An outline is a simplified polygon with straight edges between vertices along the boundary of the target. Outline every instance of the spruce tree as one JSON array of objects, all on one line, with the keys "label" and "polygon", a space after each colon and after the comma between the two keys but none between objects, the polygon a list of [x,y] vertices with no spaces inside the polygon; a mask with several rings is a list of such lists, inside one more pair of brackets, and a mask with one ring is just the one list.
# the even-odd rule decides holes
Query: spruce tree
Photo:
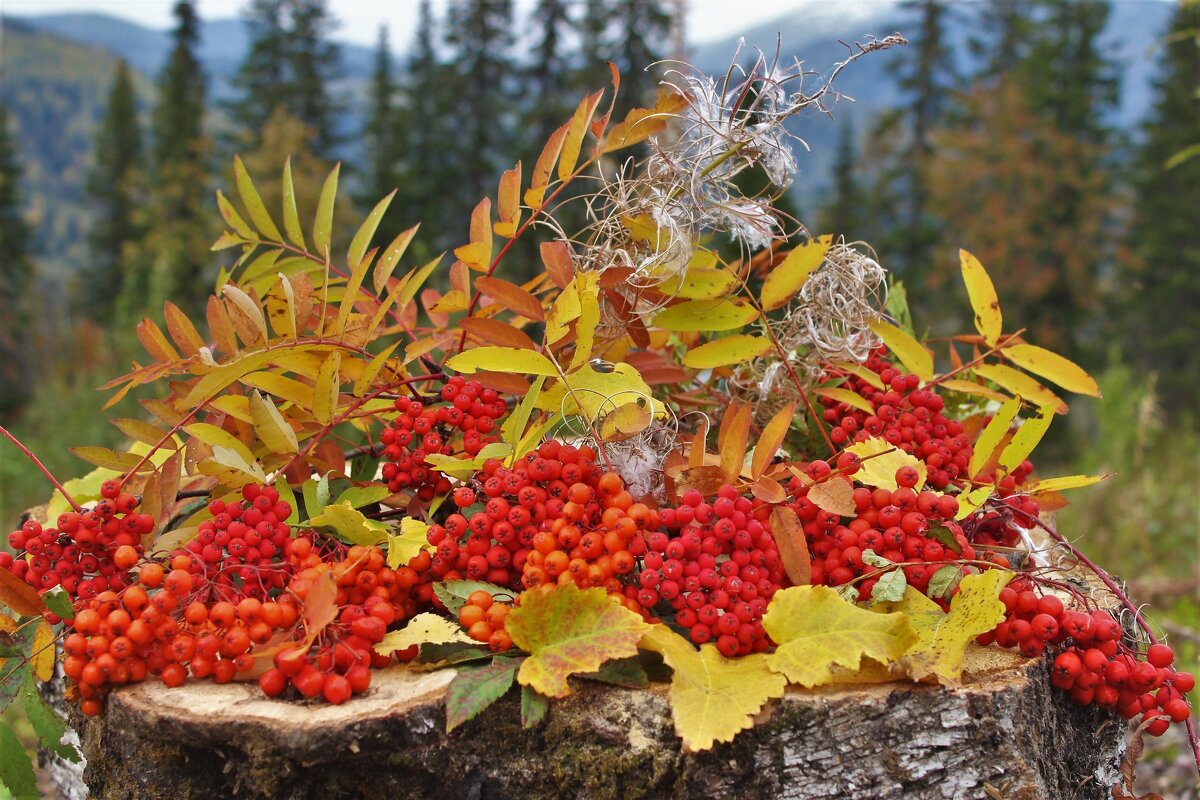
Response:
[{"label": "spruce tree", "polygon": [[9,129],[7,107],[0,104],[0,307],[6,310],[0,317],[0,422],[6,422],[27,402],[32,390],[31,377],[31,297],[33,268],[29,256],[31,232],[22,215],[20,187],[20,167]]},{"label": "spruce tree", "polygon": [[88,239],[91,259],[82,280],[81,302],[83,314],[94,321],[108,322],[113,319],[117,298],[121,295],[125,280],[123,265],[133,243],[139,239],[142,228],[139,212],[143,198],[142,146],[135,95],[129,68],[124,61],[119,60],[105,115],[95,139],[95,163],[87,182],[87,191],[96,210],[96,217]]},{"label": "spruce tree", "polygon": [[[375,64],[369,91],[369,104],[362,135],[364,150],[364,167],[361,193],[358,199],[361,205],[369,208],[401,184],[402,157],[408,145],[406,133],[407,117],[397,108],[397,89],[386,26],[381,26],[375,57]],[[385,232],[395,231],[404,220],[400,212],[400,204],[392,202],[381,225]]]},{"label": "spruce tree", "polygon": [[857,175],[858,155],[854,129],[852,123],[844,123],[839,132],[838,146],[832,171],[833,185],[831,202],[823,209],[820,219],[819,232],[843,236],[849,241],[861,239],[865,236],[866,195]]},{"label": "spruce tree", "polygon": [[528,69],[524,95],[531,100],[524,129],[529,136],[532,154],[535,159],[541,146],[549,137],[570,115],[575,100],[570,71],[570,54],[566,40],[571,24],[567,3],[562,0],[540,0],[534,12],[533,23],[537,28],[537,39],[534,49],[534,60]]},{"label": "spruce tree", "polygon": [[151,223],[141,257],[140,285],[128,287],[126,303],[131,311],[152,310],[165,296],[192,309],[199,309],[212,284],[206,270],[210,260],[209,246],[216,233],[211,228],[207,206],[207,189],[210,179],[209,157],[212,144],[204,132],[206,80],[196,52],[199,42],[199,22],[193,2],[182,0],[175,5],[176,26],[173,32],[174,46],[158,80],[159,93],[152,117],[152,166],[150,215]]},{"label": "spruce tree", "polygon": [[328,38],[336,24],[324,0],[254,0],[245,14],[251,46],[233,82],[239,96],[226,106],[244,141],[256,137],[277,108],[282,108],[312,131],[311,150],[320,158],[331,158],[338,140],[337,123],[343,105],[330,94],[328,87],[338,74],[339,50]]},{"label": "spruce tree", "polygon": [[620,120],[632,108],[649,104],[653,102],[663,70],[657,63],[669,55],[668,46],[672,17],[663,0],[616,0],[613,9],[613,17],[618,36],[613,59],[621,72],[622,86],[614,112],[614,118]]},{"label": "spruce tree", "polygon": [[1144,127],[1144,139],[1138,155],[1134,222],[1130,233],[1138,259],[1127,267],[1117,288],[1117,312],[1124,323],[1124,335],[1133,363],[1143,370],[1156,373],[1162,406],[1173,416],[1195,415],[1200,382],[1195,365],[1195,344],[1200,338],[1200,282],[1200,250],[1196,237],[1196,209],[1200,208],[1200,157],[1176,158],[1200,142],[1200,49],[1196,34],[1200,29],[1200,3],[1183,3],[1175,10],[1163,47],[1153,109]]}]

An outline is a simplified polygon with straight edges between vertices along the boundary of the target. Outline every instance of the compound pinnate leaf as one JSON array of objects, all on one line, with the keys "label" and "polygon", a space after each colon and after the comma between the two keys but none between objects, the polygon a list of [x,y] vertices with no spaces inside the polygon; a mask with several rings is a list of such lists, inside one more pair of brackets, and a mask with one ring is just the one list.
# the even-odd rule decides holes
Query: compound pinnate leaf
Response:
[{"label": "compound pinnate leaf", "polygon": [[801,586],[783,590],[773,597],[763,618],[764,629],[779,646],[775,653],[767,657],[769,666],[784,675],[790,681],[809,688],[834,681],[833,665],[858,671],[863,655],[883,664],[896,663],[916,640],[912,625],[904,614],[878,614],[860,608],[840,597],[836,590],[823,586]]},{"label": "compound pinnate leaf", "polygon": [[448,688],[446,697],[447,733],[473,718],[502,697],[511,688],[520,662],[516,659],[506,658],[495,658],[489,665],[460,667]]},{"label": "compound pinnate leaf", "polygon": [[684,751],[693,752],[711,749],[717,742],[731,742],[737,733],[752,726],[754,717],[768,700],[781,697],[786,690],[787,682],[783,675],[772,671],[764,654],[753,654],[733,659],[724,658],[713,644],[704,644],[698,652],[687,640],[660,624],[653,627],[642,641],[641,648],[658,652],[673,671],[669,699],[676,732],[682,738]]},{"label": "compound pinnate leaf", "polygon": [[518,681],[549,697],[563,697],[570,693],[567,677],[574,674],[596,672],[605,661],[637,655],[637,643],[651,628],[639,616],[611,599],[602,588],[582,590],[569,583],[545,593],[537,592],[526,595],[507,617],[506,628],[515,644],[531,654],[521,666]]}]

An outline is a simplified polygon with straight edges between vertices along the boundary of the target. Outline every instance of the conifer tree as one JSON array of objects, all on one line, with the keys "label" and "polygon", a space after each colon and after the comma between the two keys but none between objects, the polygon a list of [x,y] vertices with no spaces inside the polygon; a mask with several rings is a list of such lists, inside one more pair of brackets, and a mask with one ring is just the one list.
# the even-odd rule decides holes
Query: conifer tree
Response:
[{"label": "conifer tree", "polygon": [[819,227],[820,233],[831,233],[837,236],[844,236],[847,241],[862,239],[865,235],[866,195],[857,175],[858,154],[853,125],[846,122],[841,128],[832,172],[833,184],[833,195],[829,204],[823,209]]},{"label": "conifer tree", "polygon": [[244,140],[256,137],[277,108],[281,108],[302,122],[312,133],[311,150],[320,158],[331,158],[338,140],[337,121],[343,105],[330,94],[328,86],[338,73],[339,51],[329,38],[336,24],[324,0],[254,0],[245,14],[251,45],[246,57],[233,81],[238,97],[226,106]]},{"label": "conifer tree", "polygon": [[534,12],[533,22],[537,27],[537,41],[534,47],[534,59],[527,71],[525,96],[529,98],[531,108],[524,129],[530,137],[530,148],[535,158],[542,144],[570,116],[574,94],[570,72],[570,55],[566,41],[571,24],[567,3],[562,0],[540,0]]},{"label": "conifer tree", "polygon": [[1200,383],[1195,365],[1195,344],[1200,338],[1200,282],[1200,248],[1196,243],[1196,209],[1200,208],[1200,157],[1185,157],[1200,140],[1200,60],[1200,3],[1183,3],[1175,10],[1161,53],[1161,71],[1155,85],[1155,104],[1144,128],[1144,139],[1137,158],[1135,217],[1130,234],[1136,250],[1136,263],[1128,265],[1119,284],[1118,309],[1134,365],[1157,374],[1162,407],[1174,416],[1195,415]]},{"label": "conifer tree", "polygon": [[29,256],[31,237],[29,226],[23,218],[19,184],[20,168],[8,124],[7,108],[0,104],[0,307],[6,310],[0,317],[0,422],[5,422],[24,405],[31,393],[31,313],[32,266]]},{"label": "conifer tree", "polygon": [[661,66],[652,66],[668,56],[668,47],[672,18],[663,0],[616,0],[613,9],[613,19],[618,35],[613,60],[621,71],[622,87],[614,112],[615,119],[623,119],[629,109],[652,103],[663,71]]},{"label": "conifer tree", "polygon": [[[375,64],[370,87],[368,109],[362,136],[364,148],[364,170],[359,204],[369,208],[401,184],[402,157],[408,145],[406,134],[408,119],[397,106],[397,88],[386,26],[381,26],[375,57]],[[404,223],[399,203],[393,202],[389,207],[381,224],[384,231],[398,230],[398,226]]]},{"label": "conifer tree", "polygon": [[139,239],[142,228],[139,212],[143,197],[142,145],[135,94],[128,64],[119,60],[105,115],[95,139],[95,164],[87,182],[87,191],[96,210],[96,218],[89,236],[90,262],[82,278],[81,302],[85,316],[93,321],[107,322],[113,319],[117,298],[121,295],[125,280],[124,265],[132,244]]},{"label": "conifer tree", "polygon": [[159,77],[157,103],[152,114],[152,178],[150,182],[149,229],[138,259],[140,274],[126,290],[125,304],[131,312],[153,310],[165,297],[197,310],[211,287],[207,268],[210,261],[209,245],[217,232],[210,229],[206,205],[211,143],[205,132],[206,78],[196,53],[199,42],[199,22],[193,1],[182,0],[175,5],[176,26],[173,32],[174,46]]}]

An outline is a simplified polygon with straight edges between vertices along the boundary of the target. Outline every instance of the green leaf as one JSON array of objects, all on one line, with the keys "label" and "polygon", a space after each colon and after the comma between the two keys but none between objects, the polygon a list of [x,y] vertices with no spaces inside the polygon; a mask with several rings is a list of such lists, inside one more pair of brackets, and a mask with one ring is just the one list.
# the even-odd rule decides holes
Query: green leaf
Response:
[{"label": "green leaf", "polygon": [[903,597],[907,582],[903,569],[896,569],[881,576],[875,585],[871,595],[872,601],[899,601]]},{"label": "green leaf", "polygon": [[330,493],[328,477],[323,474],[318,480],[309,479],[302,484],[302,492],[307,513],[310,518],[319,515],[329,503]]},{"label": "green leaf", "polygon": [[64,590],[62,586],[57,586],[52,589],[42,594],[41,596],[48,610],[57,615],[65,620],[73,619],[75,612],[70,595]]},{"label": "green leaf", "polygon": [[418,659],[421,664],[438,664],[446,666],[490,659],[494,657],[494,653],[485,647],[474,644],[455,643],[437,644],[432,643],[420,645]]},{"label": "green leaf", "polygon": [[328,259],[331,253],[331,234],[340,167],[339,162],[330,173],[323,186],[319,199],[313,229],[313,239],[319,255]]},{"label": "green leaf", "polygon": [[63,758],[75,763],[81,762],[81,757],[74,746],[61,742],[67,730],[66,722],[43,700],[32,674],[27,672],[20,693],[22,707],[42,746]]},{"label": "green leaf", "polygon": [[340,493],[334,502],[340,504],[348,504],[354,508],[358,508],[375,503],[389,496],[392,492],[384,485],[370,485],[368,486],[353,486]]},{"label": "green leaf", "polygon": [[537,400],[545,381],[545,376],[538,376],[520,402],[508,416],[502,425],[500,431],[500,439],[513,448],[514,456],[520,456],[515,452],[533,411],[536,406]]},{"label": "green leaf", "polygon": [[581,678],[628,688],[647,688],[649,684],[649,678],[645,669],[637,658],[624,658],[609,661],[604,664],[595,672],[580,675]]},{"label": "green leaf", "polygon": [[506,694],[513,684],[520,661],[512,658],[494,658],[491,664],[459,668],[456,676],[447,689],[446,704],[447,723],[446,728],[447,733],[475,717]]},{"label": "green leaf", "polygon": [[523,728],[530,729],[538,727],[543,720],[549,709],[549,699],[527,686],[521,686],[521,720]]},{"label": "green leaf", "polygon": [[8,724],[2,724],[0,728],[0,784],[10,792],[15,800],[36,800],[40,797],[36,778],[31,761],[22,744]]},{"label": "green leaf", "polygon": [[475,591],[487,591],[495,598],[512,599],[513,591],[504,587],[489,583],[471,580],[458,580],[446,582],[434,583],[433,590],[435,595],[452,615],[457,615],[466,602],[467,598]]},{"label": "green leaf", "polygon": [[288,518],[284,522],[289,525],[294,525],[299,522],[300,508],[293,491],[286,479],[281,475],[275,480],[274,486],[278,493],[280,502],[286,503],[291,509],[291,513]]},{"label": "green leaf", "polygon": [[930,579],[926,590],[929,597],[934,598],[945,598],[960,582],[963,576],[962,568],[956,565],[947,565],[937,570]]},{"label": "green leaf", "polygon": [[284,228],[290,241],[303,250],[307,248],[298,212],[290,162],[291,159],[289,155],[285,161],[282,180],[282,196]]},{"label": "green leaf", "polygon": [[233,205],[219,189],[217,192],[218,208],[225,222],[235,230],[233,231],[245,240],[257,241],[259,236],[242,218],[237,212]]},{"label": "green leaf", "polygon": [[956,554],[962,554],[962,546],[951,531],[943,525],[933,523],[927,532],[927,536],[937,541]]},{"label": "green leaf", "polygon": [[398,191],[394,190],[376,204],[354,236],[348,249],[348,263],[352,269],[361,262],[366,252],[383,216]]},{"label": "green leaf", "polygon": [[311,527],[327,529],[347,543],[367,546],[381,544],[387,540],[390,529],[383,523],[368,519],[359,511],[353,508],[347,503],[331,503],[324,508],[320,514],[311,518],[308,523]]},{"label": "green leaf", "polygon": [[253,183],[240,157],[235,154],[234,159],[234,168],[235,180],[239,195],[247,210],[254,225],[263,236],[275,242],[282,241],[282,237],[265,206],[259,193]]}]

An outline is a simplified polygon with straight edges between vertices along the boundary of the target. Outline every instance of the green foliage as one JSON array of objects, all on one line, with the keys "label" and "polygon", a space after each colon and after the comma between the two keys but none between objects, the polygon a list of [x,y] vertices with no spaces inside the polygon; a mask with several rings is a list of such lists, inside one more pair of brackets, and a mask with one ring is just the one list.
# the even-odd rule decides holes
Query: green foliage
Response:
[{"label": "green foliage", "polygon": [[10,133],[7,108],[0,104],[0,307],[6,310],[0,320],[0,423],[7,421],[25,403],[32,391],[32,321],[30,292],[33,285],[33,266],[29,257],[30,231],[24,217],[19,185],[20,169]]},{"label": "green foliage", "polygon": [[829,231],[850,241],[862,239],[866,234],[869,223],[867,217],[867,196],[857,174],[859,162],[854,128],[851,123],[844,123],[841,128],[833,170],[833,195],[828,205],[823,208],[820,218],[820,230]]}]

